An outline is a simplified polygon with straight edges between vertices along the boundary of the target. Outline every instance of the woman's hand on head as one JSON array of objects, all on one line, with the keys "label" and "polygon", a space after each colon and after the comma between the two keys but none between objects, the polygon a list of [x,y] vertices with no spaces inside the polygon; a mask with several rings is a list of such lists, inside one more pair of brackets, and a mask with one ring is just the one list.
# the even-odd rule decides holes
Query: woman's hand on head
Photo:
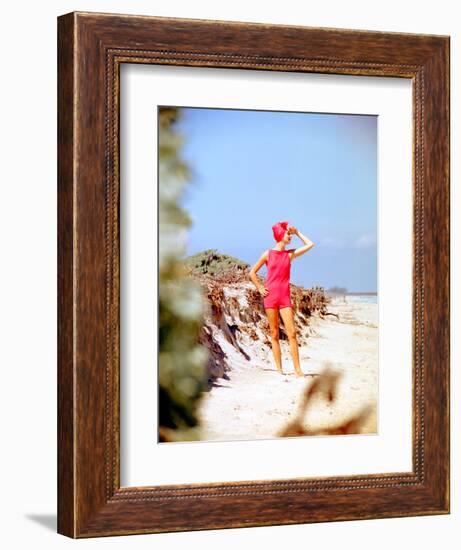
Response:
[{"label": "woman's hand on head", "polygon": [[260,287],[258,289],[261,295],[265,297],[268,293],[268,290],[262,285],[260,285]]},{"label": "woman's hand on head", "polygon": [[297,235],[298,233],[298,229],[296,227],[292,226],[290,226],[288,230],[289,232],[289,233]]}]

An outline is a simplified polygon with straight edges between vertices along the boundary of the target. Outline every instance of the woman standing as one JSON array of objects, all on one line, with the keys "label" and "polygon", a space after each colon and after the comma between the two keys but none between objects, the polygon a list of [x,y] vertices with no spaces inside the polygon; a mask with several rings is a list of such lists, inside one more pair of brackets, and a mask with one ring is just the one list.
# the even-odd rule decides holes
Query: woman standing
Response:
[{"label": "woman standing", "polygon": [[[296,376],[303,376],[299,361],[299,353],[290,292],[290,270],[292,261],[312,248],[314,243],[286,221],[276,223],[272,228],[274,237],[277,242],[276,246],[263,252],[258,260],[250,270],[250,277],[260,293],[264,298],[264,306],[269,321],[273,355],[278,372],[283,374],[279,338],[279,310],[289,340]],[[297,235],[304,243],[302,247],[294,249],[285,249],[291,240],[293,234]],[[265,262],[267,266],[266,286],[261,285],[256,274]]]}]

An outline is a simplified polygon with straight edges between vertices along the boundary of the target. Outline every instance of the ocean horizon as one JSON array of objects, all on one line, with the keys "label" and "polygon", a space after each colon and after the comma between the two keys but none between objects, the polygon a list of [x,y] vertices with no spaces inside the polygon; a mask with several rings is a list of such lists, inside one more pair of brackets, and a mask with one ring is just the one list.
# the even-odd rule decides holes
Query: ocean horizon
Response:
[{"label": "ocean horizon", "polygon": [[347,296],[347,300],[353,302],[368,303],[372,303],[377,304],[377,298],[378,298],[377,294],[348,294],[344,295]]}]

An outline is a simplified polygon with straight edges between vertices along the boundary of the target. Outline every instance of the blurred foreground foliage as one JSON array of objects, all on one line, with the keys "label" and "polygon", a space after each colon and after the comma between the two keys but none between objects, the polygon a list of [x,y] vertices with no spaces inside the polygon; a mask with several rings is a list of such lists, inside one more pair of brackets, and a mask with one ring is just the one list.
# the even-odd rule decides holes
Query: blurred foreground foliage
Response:
[{"label": "blurred foreground foliage", "polygon": [[280,437],[308,436],[319,435],[339,435],[368,433],[368,423],[370,419],[376,420],[374,416],[376,408],[376,403],[368,403],[362,406],[359,410],[336,423],[318,427],[313,426],[309,419],[310,408],[316,404],[316,400],[319,399],[324,403],[330,403],[338,401],[339,383],[342,373],[333,368],[331,361],[325,361],[323,371],[316,377],[311,385],[307,385],[304,390],[298,411],[293,420],[277,434]]},{"label": "blurred foreground foliage", "polygon": [[191,225],[192,221],[188,213],[180,206],[179,201],[191,179],[189,167],[181,160],[179,152],[183,139],[175,128],[175,122],[180,119],[182,112],[179,108],[163,107],[159,109],[159,441],[180,441],[200,439],[200,430],[197,414],[197,409],[202,392],[206,389],[208,377],[205,366],[208,359],[208,349],[198,342],[200,330],[204,322],[206,303],[200,285],[185,275],[182,259],[186,251],[187,228]]}]

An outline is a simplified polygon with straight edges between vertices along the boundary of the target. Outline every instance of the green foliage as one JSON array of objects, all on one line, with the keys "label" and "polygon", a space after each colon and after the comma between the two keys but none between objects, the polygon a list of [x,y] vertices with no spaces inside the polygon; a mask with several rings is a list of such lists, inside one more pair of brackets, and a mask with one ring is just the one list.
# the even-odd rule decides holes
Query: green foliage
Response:
[{"label": "green foliage", "polygon": [[187,229],[191,224],[191,217],[178,203],[190,180],[190,169],[180,158],[179,151],[183,138],[175,129],[175,123],[181,115],[181,110],[174,108],[159,108],[159,323],[159,427],[160,441],[195,439],[200,437],[197,415],[197,408],[201,395],[207,385],[207,373],[205,367],[209,351],[197,341],[204,319],[206,301],[200,286],[185,274],[184,267],[180,258],[184,256],[186,247]]},{"label": "green foliage", "polygon": [[225,271],[231,268],[235,267],[243,269],[249,267],[249,264],[232,256],[223,254],[218,252],[217,249],[209,249],[188,257],[184,260],[184,264],[196,274],[208,274],[212,275],[218,272]]}]

